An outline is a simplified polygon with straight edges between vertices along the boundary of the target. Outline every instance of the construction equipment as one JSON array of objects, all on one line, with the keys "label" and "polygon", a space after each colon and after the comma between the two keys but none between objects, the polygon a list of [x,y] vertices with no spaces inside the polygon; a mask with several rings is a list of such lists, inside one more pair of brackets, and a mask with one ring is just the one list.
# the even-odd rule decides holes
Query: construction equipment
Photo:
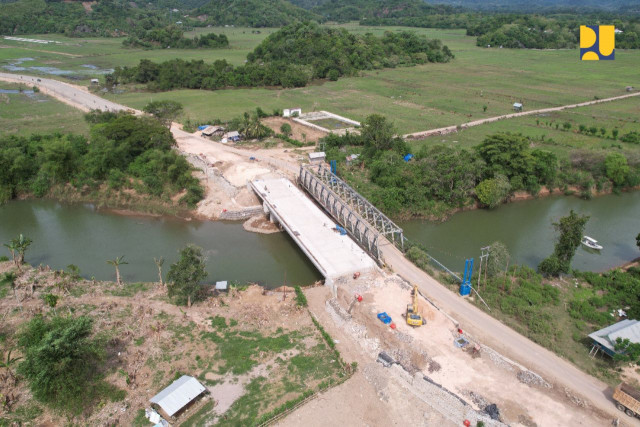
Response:
[{"label": "construction equipment", "polygon": [[407,305],[406,317],[406,321],[408,325],[415,327],[421,326],[427,323],[425,318],[419,313],[418,306],[418,288],[415,284],[412,293],[413,296],[412,303]]},{"label": "construction equipment", "polygon": [[640,392],[626,383],[620,383],[615,389],[612,397],[615,402],[618,409],[624,412],[629,416],[634,417],[640,414]]}]

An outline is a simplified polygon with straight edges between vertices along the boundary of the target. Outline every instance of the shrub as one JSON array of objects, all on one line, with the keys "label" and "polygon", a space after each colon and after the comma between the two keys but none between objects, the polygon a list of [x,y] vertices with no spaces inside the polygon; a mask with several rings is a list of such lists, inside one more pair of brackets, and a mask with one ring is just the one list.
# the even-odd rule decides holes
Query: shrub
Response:
[{"label": "shrub", "polygon": [[499,175],[494,178],[483,180],[475,189],[476,194],[481,203],[482,203],[490,208],[494,208],[504,201],[511,189],[511,185],[504,175]]},{"label": "shrub", "polygon": [[300,287],[296,285],[294,288],[296,294],[295,298],[296,302],[297,305],[301,307],[307,307],[308,303],[305,295]]},{"label": "shrub", "polygon": [[291,135],[292,129],[291,125],[287,123],[283,123],[280,128],[281,133],[287,136]]}]

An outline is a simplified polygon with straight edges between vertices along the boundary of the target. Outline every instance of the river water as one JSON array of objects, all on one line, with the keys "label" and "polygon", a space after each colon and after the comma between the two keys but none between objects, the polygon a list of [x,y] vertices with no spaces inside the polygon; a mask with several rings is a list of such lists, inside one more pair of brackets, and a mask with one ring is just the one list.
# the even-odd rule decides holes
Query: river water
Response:
[{"label": "river water", "polygon": [[[273,287],[282,286],[286,270],[287,284],[309,285],[322,277],[286,233],[258,234],[245,231],[240,223],[212,221],[186,221],[170,217],[124,216],[98,210],[91,205],[65,204],[44,200],[24,201],[12,201],[0,207],[0,242],[4,243],[21,233],[34,240],[26,255],[26,261],[35,266],[41,264],[50,266],[55,269],[62,269],[71,263],[79,266],[84,277],[94,276],[100,280],[115,280],[115,269],[105,261],[123,255],[129,264],[121,266],[121,272],[125,281],[157,281],[157,270],[152,257],[164,256],[166,260],[164,265],[165,277],[170,264],[177,260],[179,249],[191,242],[203,248],[209,275],[206,282],[225,280],[243,283],[250,281]],[[0,255],[9,255],[7,248],[0,247]]]},{"label": "river water", "polygon": [[[286,272],[287,284],[309,284],[321,278],[320,274],[285,232],[268,235],[246,232],[240,223],[212,221],[187,221],[170,217],[124,216],[95,209],[92,205],[66,204],[43,200],[11,201],[0,208],[0,242],[4,243],[21,233],[34,240],[26,258],[31,265],[49,265],[55,269],[63,269],[69,264],[78,264],[84,277],[94,276],[100,280],[115,280],[114,268],[105,262],[123,254],[129,264],[120,267],[125,281],[156,281],[157,275],[153,257],[165,256],[165,276],[169,265],[177,260],[177,251],[188,243],[193,243],[203,248],[207,258],[208,282],[223,280],[244,282],[253,281],[270,287],[281,286]],[[605,248],[599,253],[579,248],[571,266],[579,270],[602,271],[640,256],[634,237],[640,232],[640,192],[598,197],[588,201],[572,197],[550,197],[500,206],[494,210],[477,210],[458,213],[443,223],[413,220],[402,223],[406,236],[427,246],[433,256],[455,271],[463,271],[465,258],[475,258],[477,263],[481,247],[498,240],[506,244],[511,254],[511,261],[534,267],[553,250],[555,234],[551,223],[568,214],[570,209],[591,216],[586,228],[586,234],[598,240]],[[5,248],[0,248],[0,254],[10,255]]]},{"label": "river water", "polygon": [[509,248],[512,263],[525,264],[535,268],[539,262],[553,251],[556,234],[551,223],[568,214],[571,209],[579,213],[591,216],[586,226],[585,234],[599,241],[604,249],[598,253],[580,246],[572,263],[573,268],[585,271],[602,271],[640,257],[640,251],[636,245],[635,237],[640,233],[640,191],[617,195],[607,195],[585,200],[574,197],[555,196],[507,204],[492,210],[476,210],[457,213],[443,223],[414,220],[401,223],[407,238],[425,244],[433,256],[453,271],[463,271],[465,258],[475,258],[476,267],[481,248],[495,241],[501,241]]}]

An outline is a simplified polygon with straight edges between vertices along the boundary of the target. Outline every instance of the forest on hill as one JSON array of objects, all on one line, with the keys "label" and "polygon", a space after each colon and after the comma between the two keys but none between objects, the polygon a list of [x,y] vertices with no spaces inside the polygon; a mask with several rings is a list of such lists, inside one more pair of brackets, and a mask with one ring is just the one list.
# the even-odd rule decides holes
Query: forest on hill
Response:
[{"label": "forest on hill", "polygon": [[296,6],[285,0],[210,0],[209,2],[197,9],[194,13],[204,25],[230,25],[256,27],[281,27],[296,21],[315,20],[320,20],[320,16]]},{"label": "forest on hill", "polygon": [[438,40],[431,40],[409,32],[387,32],[380,38],[371,34],[359,35],[350,33],[344,29],[326,28],[312,22],[290,24],[270,35],[248,55],[246,65],[234,67],[222,59],[206,65],[203,61],[170,60],[159,64],[142,59],[137,67],[116,68],[113,74],[107,76],[107,84],[126,83],[144,83],[152,90],[168,90],[177,88],[207,89],[212,90],[227,87],[245,87],[268,86],[301,87],[316,79],[336,80],[343,75],[352,76],[363,70],[367,70],[424,64],[428,62],[446,62],[453,58],[451,51]]}]

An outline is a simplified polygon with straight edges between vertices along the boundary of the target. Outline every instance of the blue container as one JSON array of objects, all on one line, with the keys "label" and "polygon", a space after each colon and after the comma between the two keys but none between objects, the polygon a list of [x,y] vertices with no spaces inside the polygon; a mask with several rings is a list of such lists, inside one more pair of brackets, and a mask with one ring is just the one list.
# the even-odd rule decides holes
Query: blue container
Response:
[{"label": "blue container", "polygon": [[392,321],[391,317],[385,312],[382,312],[377,314],[378,319],[382,321],[383,323],[387,325],[391,323]]},{"label": "blue container", "polygon": [[466,296],[470,295],[471,290],[471,286],[468,284],[461,284],[460,287],[460,295],[462,296]]}]

